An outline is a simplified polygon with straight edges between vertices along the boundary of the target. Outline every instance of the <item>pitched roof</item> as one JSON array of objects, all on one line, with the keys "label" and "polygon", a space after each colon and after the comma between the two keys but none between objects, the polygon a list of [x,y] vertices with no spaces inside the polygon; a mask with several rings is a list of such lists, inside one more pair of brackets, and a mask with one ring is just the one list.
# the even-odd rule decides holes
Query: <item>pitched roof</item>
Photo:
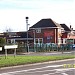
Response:
[{"label": "pitched roof", "polygon": [[62,29],[63,27],[65,31],[71,31],[69,27],[65,24],[60,24],[62,27]]},{"label": "pitched roof", "polygon": [[51,27],[60,27],[62,26],[51,19],[41,19],[40,21],[35,24],[31,27],[29,28],[38,28]]}]

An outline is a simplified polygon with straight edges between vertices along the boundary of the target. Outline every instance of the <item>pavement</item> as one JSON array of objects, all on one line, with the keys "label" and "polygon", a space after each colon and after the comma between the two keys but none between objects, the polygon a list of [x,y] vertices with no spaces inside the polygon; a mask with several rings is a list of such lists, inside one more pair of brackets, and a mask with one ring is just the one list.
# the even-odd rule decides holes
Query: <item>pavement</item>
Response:
[{"label": "pavement", "polygon": [[66,51],[62,53],[62,52],[53,51],[51,52],[34,52],[22,53],[17,54],[20,55],[24,55],[33,56],[37,55],[35,56],[42,56],[40,55],[44,56],[55,55],[59,55],[63,54],[61,55],[70,54],[75,55],[75,50],[71,50],[73,51]]},{"label": "pavement", "polygon": [[[62,53],[62,52],[53,51],[49,52],[31,52],[25,53],[27,52],[23,53],[25,52],[21,53],[17,53],[17,55],[21,55],[30,56],[47,56],[54,55],[52,56],[57,55],[62,55],[60,54],[64,55],[67,54],[65,55],[70,54],[75,55],[75,50],[70,50],[72,51],[66,51]],[[0,54],[0,56],[5,56],[5,54]],[[9,54],[7,55],[12,55],[13,56],[15,54]]]},{"label": "pavement", "polygon": [[[0,69],[0,75],[75,75],[75,59],[68,59],[64,60],[54,61],[50,62],[52,61],[48,62],[40,63],[35,64],[25,65],[15,67],[3,69]],[[65,65],[67,66],[64,66]],[[70,65],[71,65],[71,66],[70,67]]]}]

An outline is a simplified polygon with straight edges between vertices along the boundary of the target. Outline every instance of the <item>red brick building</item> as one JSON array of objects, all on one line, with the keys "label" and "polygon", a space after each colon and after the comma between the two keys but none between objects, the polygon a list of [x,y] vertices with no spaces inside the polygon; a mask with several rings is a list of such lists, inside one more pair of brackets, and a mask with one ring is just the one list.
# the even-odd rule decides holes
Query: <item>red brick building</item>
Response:
[{"label": "red brick building", "polygon": [[67,25],[63,24],[60,24],[64,29],[65,30],[63,34],[62,32],[62,38],[61,36],[62,40],[62,43],[65,44],[75,44],[75,30],[74,32],[73,27],[72,29],[70,25],[70,29]]},{"label": "red brick building", "polygon": [[68,35],[71,31],[71,29],[65,24],[60,24],[64,29],[64,33],[62,33],[61,40],[62,38],[62,43],[65,44],[67,43]]},{"label": "red brick building", "polygon": [[63,31],[63,29],[60,24],[57,23],[51,19],[43,19],[41,20],[35,24],[31,27],[30,26],[29,33],[33,38],[34,36],[34,43],[41,43],[39,42],[44,43],[56,43],[60,44],[61,42],[61,28]]},{"label": "red brick building", "polygon": [[[38,43],[50,43],[63,44],[61,43],[66,44],[67,43],[67,39],[72,39],[74,44],[75,35],[74,31],[75,33],[75,31],[71,30],[72,29],[67,26],[68,25],[63,24],[59,24],[52,20],[53,19],[47,18],[49,19],[42,19],[38,22],[29,28],[28,33],[28,39],[29,43],[35,43],[33,44]],[[19,41],[26,43],[27,39],[27,32],[9,32],[7,36],[5,32],[4,34],[1,33],[0,37],[6,37],[7,38],[7,42],[11,41],[11,42],[15,41],[13,42],[17,41],[15,42],[21,42]]]}]

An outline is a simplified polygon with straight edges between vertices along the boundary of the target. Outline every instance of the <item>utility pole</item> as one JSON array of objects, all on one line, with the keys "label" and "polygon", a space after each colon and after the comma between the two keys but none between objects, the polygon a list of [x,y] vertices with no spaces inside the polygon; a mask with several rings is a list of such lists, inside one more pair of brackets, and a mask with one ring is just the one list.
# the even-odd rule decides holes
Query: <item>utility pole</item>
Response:
[{"label": "utility pole", "polygon": [[27,31],[27,52],[29,52],[29,48],[28,39],[28,24],[29,26],[28,21],[29,17],[26,17],[26,21]]}]

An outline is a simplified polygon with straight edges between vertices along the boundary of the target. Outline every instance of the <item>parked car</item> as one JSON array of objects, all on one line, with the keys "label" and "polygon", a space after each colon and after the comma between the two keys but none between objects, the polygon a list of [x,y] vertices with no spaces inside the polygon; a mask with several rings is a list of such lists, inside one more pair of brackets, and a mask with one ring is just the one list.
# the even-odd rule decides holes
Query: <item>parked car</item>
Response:
[{"label": "parked car", "polygon": [[72,47],[75,48],[75,44],[73,44]]}]

